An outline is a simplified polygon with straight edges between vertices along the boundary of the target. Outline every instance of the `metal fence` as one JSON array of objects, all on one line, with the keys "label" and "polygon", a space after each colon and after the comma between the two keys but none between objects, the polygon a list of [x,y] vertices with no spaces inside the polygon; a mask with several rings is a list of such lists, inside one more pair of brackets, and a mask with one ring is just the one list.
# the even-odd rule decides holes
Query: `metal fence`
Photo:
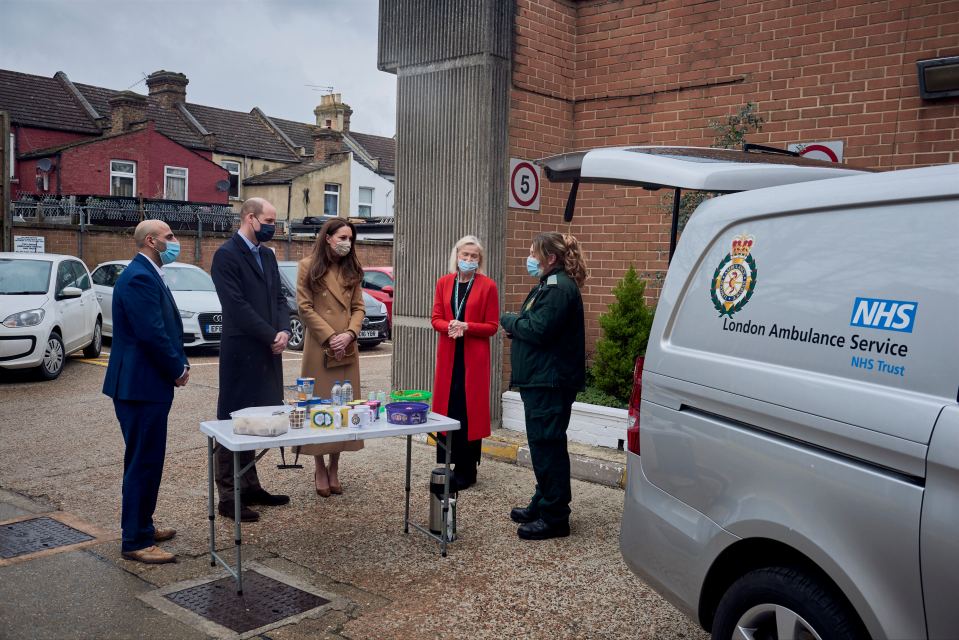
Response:
[{"label": "metal fence", "polygon": [[204,231],[227,232],[238,226],[239,219],[228,204],[171,201],[167,200],[96,196],[40,196],[23,192],[10,204],[14,221],[86,226],[91,225],[114,227],[127,227],[134,226],[144,219],[156,219],[164,221],[175,231],[191,230],[200,233]]}]

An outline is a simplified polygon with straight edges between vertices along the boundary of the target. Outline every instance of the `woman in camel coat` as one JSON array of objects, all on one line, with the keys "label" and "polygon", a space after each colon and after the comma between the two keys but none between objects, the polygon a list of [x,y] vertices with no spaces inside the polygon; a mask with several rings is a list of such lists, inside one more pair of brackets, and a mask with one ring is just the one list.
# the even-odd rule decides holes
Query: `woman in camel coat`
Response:
[{"label": "woman in camel coat", "polygon": [[[311,256],[298,262],[297,299],[300,317],[306,331],[301,372],[301,377],[315,377],[315,396],[328,398],[335,382],[350,381],[355,399],[361,397],[361,386],[357,339],[365,314],[362,290],[362,268],[355,254],[355,227],[345,219],[335,218],[325,223],[319,232]],[[314,477],[316,492],[323,497],[343,493],[337,470],[341,451],[356,451],[364,447],[362,441],[348,442],[302,446],[300,451],[315,458],[316,468]],[[324,462],[323,455],[329,455],[329,467]]]}]

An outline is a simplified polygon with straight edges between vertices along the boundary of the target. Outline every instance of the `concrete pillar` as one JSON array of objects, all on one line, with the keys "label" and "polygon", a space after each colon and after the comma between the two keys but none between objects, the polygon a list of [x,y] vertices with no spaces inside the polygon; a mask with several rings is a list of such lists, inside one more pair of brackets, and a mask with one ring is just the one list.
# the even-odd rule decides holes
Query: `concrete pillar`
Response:
[{"label": "concrete pillar", "polygon": [[[436,279],[447,272],[447,262],[452,245],[465,234],[476,234],[485,244],[488,273],[502,290],[507,207],[508,119],[514,0],[380,0],[379,69],[397,74],[397,155],[394,262],[396,293],[393,314],[394,355],[392,372],[394,388],[431,389],[434,370],[436,335],[429,323]],[[496,336],[492,345],[491,406],[495,429],[501,416],[502,336]]]}]

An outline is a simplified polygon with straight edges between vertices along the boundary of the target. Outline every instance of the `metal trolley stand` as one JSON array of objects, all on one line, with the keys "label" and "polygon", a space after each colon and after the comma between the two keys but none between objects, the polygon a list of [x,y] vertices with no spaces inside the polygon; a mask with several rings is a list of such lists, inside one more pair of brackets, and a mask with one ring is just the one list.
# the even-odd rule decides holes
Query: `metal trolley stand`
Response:
[{"label": "metal trolley stand", "polygon": [[[451,447],[451,432],[460,429],[460,422],[431,412],[426,423],[415,425],[395,425],[382,420],[369,427],[328,430],[320,430],[307,427],[290,431],[278,437],[264,437],[235,435],[231,420],[201,422],[200,431],[207,436],[208,472],[208,508],[211,566],[222,565],[236,580],[238,596],[243,594],[242,566],[241,503],[240,478],[271,449],[319,443],[327,443],[398,436],[406,436],[406,457],[404,533],[408,533],[411,525],[440,544],[442,556],[446,557],[450,534],[446,526],[449,507],[449,490]],[[439,536],[410,520],[410,505],[412,462],[412,436],[421,433],[433,433],[438,437],[444,430],[446,434],[444,447],[446,472],[442,511],[444,526]],[[236,568],[232,567],[215,549],[215,522],[214,451],[217,446],[224,447],[233,452],[234,464],[234,539],[236,551]],[[251,464],[241,468],[239,464],[239,452],[261,449]]]}]

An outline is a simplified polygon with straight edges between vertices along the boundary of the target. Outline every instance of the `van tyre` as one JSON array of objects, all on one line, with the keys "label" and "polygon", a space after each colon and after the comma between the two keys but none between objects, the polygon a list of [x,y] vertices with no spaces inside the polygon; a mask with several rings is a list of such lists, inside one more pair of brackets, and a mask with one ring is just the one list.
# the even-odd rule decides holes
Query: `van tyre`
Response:
[{"label": "van tyre", "polygon": [[[855,640],[866,638],[857,619],[843,599],[833,588],[825,586],[801,570],[788,567],[766,567],[746,574],[733,583],[720,600],[712,628],[712,640],[779,640],[786,637],[813,640]],[[791,629],[792,636],[780,636],[777,625]]]},{"label": "van tyre", "polygon": [[100,355],[102,347],[102,323],[100,319],[97,319],[94,329],[93,337],[91,342],[88,346],[84,348],[83,354],[85,358],[92,359],[98,358]]},{"label": "van tyre", "polygon": [[66,357],[64,345],[60,334],[53,330],[48,338],[44,350],[44,355],[41,364],[37,369],[40,378],[44,380],[53,380],[57,378],[62,371]]}]

